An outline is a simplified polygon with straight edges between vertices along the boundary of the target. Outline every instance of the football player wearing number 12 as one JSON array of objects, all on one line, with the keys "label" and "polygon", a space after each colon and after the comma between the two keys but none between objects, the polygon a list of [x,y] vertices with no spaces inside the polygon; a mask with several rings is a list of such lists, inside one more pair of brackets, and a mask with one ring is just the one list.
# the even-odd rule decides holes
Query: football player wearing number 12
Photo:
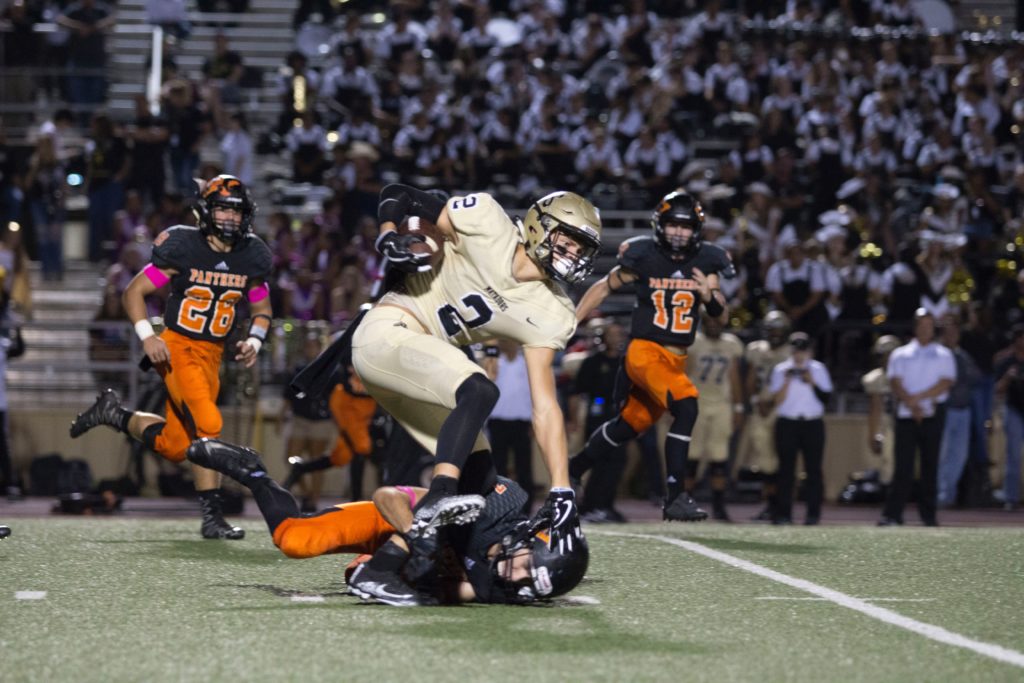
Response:
[{"label": "football player wearing number 12", "polygon": [[[164,457],[175,462],[185,461],[187,449],[194,438],[221,436],[222,417],[215,403],[220,389],[219,369],[226,339],[234,327],[237,303],[245,296],[249,302],[252,320],[246,340],[237,342],[235,360],[250,368],[267,336],[272,313],[267,282],[272,266],[272,255],[266,244],[251,231],[256,208],[247,187],[234,176],[222,175],[211,179],[203,188],[195,208],[199,227],[179,225],[165,230],[155,239],[151,261],[130,283],[123,295],[125,310],[143,344],[144,353],[163,378],[168,394],[166,417],[124,409],[115,391],[105,389],[94,404],[73,421],[70,432],[74,439],[98,425],[107,425],[142,442]],[[193,464],[194,481],[202,513],[201,533],[204,538],[243,539],[244,531],[227,523],[222,516],[219,473]],[[146,317],[145,297],[170,284],[164,317],[165,329],[158,337]]]},{"label": "football player wearing number 12", "polygon": [[705,217],[699,201],[684,192],[673,192],[663,198],[652,215],[651,224],[654,235],[631,238],[620,246],[618,265],[586,292],[577,307],[577,320],[583,320],[612,292],[628,284],[635,284],[636,297],[631,324],[631,339],[625,356],[625,370],[631,385],[627,400],[619,414],[593,432],[584,450],[569,462],[571,479],[579,480],[595,461],[650,429],[667,410],[674,417],[665,442],[667,494],[662,510],[665,520],[702,521],[708,517],[685,490],[689,446],[698,414],[697,389],[686,374],[688,347],[693,343],[700,318],[699,305],[703,305],[709,316],[720,319],[726,315],[725,298],[719,290],[719,276],[730,278],[736,274],[726,250],[700,240]]}]

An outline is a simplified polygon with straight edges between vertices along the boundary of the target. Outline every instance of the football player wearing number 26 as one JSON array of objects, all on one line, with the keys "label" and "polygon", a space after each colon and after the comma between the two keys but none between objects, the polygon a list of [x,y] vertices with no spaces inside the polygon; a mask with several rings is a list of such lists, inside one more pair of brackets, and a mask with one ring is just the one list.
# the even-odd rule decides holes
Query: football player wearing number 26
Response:
[{"label": "football player wearing number 26", "polygon": [[[532,425],[551,477],[552,491],[543,510],[550,520],[548,539],[557,552],[571,552],[582,540],[568,475],[568,455],[563,416],[556,397],[552,365],[556,352],[564,348],[576,327],[573,304],[557,283],[578,283],[589,273],[600,245],[600,217],[591,202],[571,192],[554,192],[532,203],[521,222],[510,218],[492,196],[481,192],[443,200],[415,188],[395,183],[382,189],[378,211],[381,232],[376,247],[397,268],[407,273],[401,283],[383,296],[366,315],[352,336],[353,366],[371,395],[437,458],[429,491],[416,505],[412,529],[412,557],[431,561],[433,529],[456,519],[462,506],[471,506],[482,491],[467,491],[465,472],[493,466],[482,429],[498,397],[498,388],[458,346],[504,338],[523,345],[532,402]],[[435,223],[444,237],[445,258],[436,271],[420,268],[429,256],[411,250],[417,236],[399,234],[396,229],[408,215]]]},{"label": "football player wearing number 26", "polygon": [[627,399],[618,416],[605,423],[592,434],[584,450],[570,461],[570,476],[577,481],[596,460],[650,429],[667,410],[674,417],[665,442],[667,494],[662,511],[665,520],[702,521],[708,516],[685,491],[689,445],[698,414],[697,389],[686,374],[687,352],[695,337],[700,317],[698,306],[703,305],[709,316],[721,320],[726,314],[725,298],[719,290],[719,276],[730,278],[736,274],[726,251],[715,245],[702,243],[701,236],[705,218],[700,202],[684,192],[672,192],[662,199],[651,217],[652,236],[634,237],[621,245],[617,265],[586,292],[577,307],[577,318],[582,321],[613,291],[634,283],[636,296],[631,325],[631,339],[626,352],[625,367],[631,386]]},{"label": "football player wearing number 26", "polygon": [[[71,435],[74,439],[98,425],[106,425],[139,440],[164,457],[175,462],[184,461],[187,448],[195,437],[219,438],[223,419],[215,403],[219,392],[219,369],[226,339],[235,325],[236,305],[246,296],[252,316],[246,340],[237,343],[234,358],[246,367],[253,366],[269,329],[272,314],[267,279],[271,273],[272,257],[268,246],[251,231],[256,208],[247,187],[234,176],[222,175],[211,179],[202,189],[195,208],[199,227],[179,225],[165,230],[154,241],[152,260],[130,283],[123,295],[125,310],[141,340],[145,354],[164,380],[168,393],[166,417],[124,409],[114,390],[104,390],[95,403],[72,422]],[[227,523],[222,516],[219,473],[193,464],[194,481],[202,512],[201,534],[204,538],[241,539],[245,531]],[[170,289],[164,316],[165,329],[158,337],[147,319],[145,297],[168,285]]]}]

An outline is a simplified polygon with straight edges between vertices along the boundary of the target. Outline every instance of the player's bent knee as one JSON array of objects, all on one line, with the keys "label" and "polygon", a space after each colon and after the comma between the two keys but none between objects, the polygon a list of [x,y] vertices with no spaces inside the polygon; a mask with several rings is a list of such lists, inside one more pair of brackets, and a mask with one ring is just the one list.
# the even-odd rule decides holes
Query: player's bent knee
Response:
[{"label": "player's bent knee", "polygon": [[474,373],[460,384],[456,392],[456,400],[460,403],[467,403],[480,406],[490,412],[500,397],[500,390],[497,385],[481,373]]},{"label": "player's bent knee", "polygon": [[194,417],[197,436],[202,437],[219,437],[221,433],[223,425],[223,419],[218,410],[214,408],[199,411]]},{"label": "player's bent knee", "polygon": [[[672,431],[679,431],[687,434],[691,433],[698,417],[699,412],[698,403],[696,398],[685,398],[680,400],[670,400],[669,405],[669,410],[674,418]],[[676,429],[677,426],[682,429]]]},{"label": "player's bent knee", "polygon": [[323,554],[320,544],[314,543],[307,527],[295,526],[292,519],[287,519],[278,526],[273,535],[274,542],[283,554],[292,559],[305,559]]}]

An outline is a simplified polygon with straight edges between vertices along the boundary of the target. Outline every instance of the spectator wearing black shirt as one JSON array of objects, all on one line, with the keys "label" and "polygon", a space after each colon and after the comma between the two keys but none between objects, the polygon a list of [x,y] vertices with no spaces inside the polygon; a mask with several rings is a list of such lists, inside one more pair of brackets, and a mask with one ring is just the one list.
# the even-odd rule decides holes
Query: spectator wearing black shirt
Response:
[{"label": "spectator wearing black shirt", "polygon": [[199,149],[203,135],[204,116],[196,102],[193,85],[185,80],[176,80],[165,84],[164,113],[167,119],[169,138],[168,145],[173,186],[186,196],[191,196],[195,190],[194,178],[199,162]]},{"label": "spectator wearing black shirt", "polygon": [[107,62],[107,52],[104,33],[116,23],[114,13],[106,4],[92,0],[81,0],[71,6],[57,19],[57,23],[71,31],[68,41],[68,95],[71,103],[80,107],[80,119],[83,124],[87,123],[92,109],[106,100],[106,79],[104,72]]},{"label": "spectator wearing black shirt", "polygon": [[1024,326],[1018,325],[1013,330],[1011,345],[1002,359],[995,365],[995,375],[998,379],[995,388],[998,394],[1005,396],[1004,426],[1006,442],[1006,455],[1005,472],[1003,480],[1003,500],[1005,509],[1009,511],[1017,508],[1020,500],[1021,460],[1021,450],[1024,445]]},{"label": "spectator wearing black shirt", "polygon": [[[618,407],[615,393],[617,377],[620,372],[622,351],[627,337],[624,328],[616,323],[609,323],[601,330],[596,342],[594,353],[584,359],[577,372],[570,395],[569,423],[567,429],[571,432],[577,431],[579,410],[576,406],[578,401],[586,401],[586,417],[583,427],[585,436],[591,434],[616,415]],[[617,448],[611,456],[600,460],[594,465],[584,491],[581,512],[585,519],[592,522],[623,522],[624,518],[614,507],[614,500],[625,465],[625,448]],[[619,381],[628,382],[624,376]]]},{"label": "spectator wearing black shirt", "polygon": [[112,238],[114,214],[124,205],[124,184],[131,167],[131,161],[125,141],[106,114],[95,114],[91,126],[92,134],[86,145],[87,168],[86,181],[88,197],[88,222],[89,228],[88,255],[89,261],[96,262],[106,256],[104,242]]},{"label": "spectator wearing black shirt", "polygon": [[165,191],[166,176],[165,167],[166,156],[170,134],[167,123],[162,117],[151,112],[145,96],[137,95],[135,102],[136,107],[134,124],[128,128],[128,136],[131,146],[132,172],[128,180],[127,187],[138,191],[142,199],[151,208],[158,207]]}]

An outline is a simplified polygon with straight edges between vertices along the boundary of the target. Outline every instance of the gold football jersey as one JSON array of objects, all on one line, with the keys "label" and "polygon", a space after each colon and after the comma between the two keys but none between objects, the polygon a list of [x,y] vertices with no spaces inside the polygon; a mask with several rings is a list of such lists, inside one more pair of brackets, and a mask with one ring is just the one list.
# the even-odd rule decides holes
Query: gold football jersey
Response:
[{"label": "gold football jersey", "polygon": [[477,193],[449,199],[447,211],[458,237],[457,242],[446,241],[444,260],[436,271],[406,275],[402,289],[385,294],[380,303],[393,303],[412,311],[433,335],[456,345],[465,345],[495,338],[514,340],[525,347],[546,347],[563,350],[576,328],[575,309],[570,299],[552,279],[521,283],[512,276],[513,255],[521,240],[520,230],[490,194]]},{"label": "gold football jersey", "polygon": [[689,356],[687,362],[687,374],[698,388],[700,403],[732,403],[734,399],[732,395],[729,371],[729,366],[743,356],[744,348],[739,338],[730,333],[724,333],[717,339],[712,339],[699,331],[693,343],[689,348]]},{"label": "gold football jersey", "polygon": [[767,340],[757,340],[748,343],[746,351],[746,359],[749,366],[748,371],[756,373],[757,380],[756,387],[757,396],[761,399],[770,399],[770,392],[768,388],[770,373],[773,367],[789,357],[789,346],[784,344],[773,349]]}]

